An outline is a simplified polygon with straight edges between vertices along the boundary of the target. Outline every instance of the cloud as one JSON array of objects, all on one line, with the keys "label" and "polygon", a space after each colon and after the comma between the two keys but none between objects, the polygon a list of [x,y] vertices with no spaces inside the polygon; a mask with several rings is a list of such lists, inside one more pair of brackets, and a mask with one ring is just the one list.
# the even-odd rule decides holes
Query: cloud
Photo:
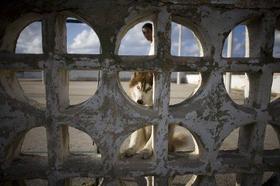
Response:
[{"label": "cloud", "polygon": [[[198,42],[193,41],[191,42],[182,42],[181,51],[181,55],[179,56],[199,56],[200,54],[200,49],[197,43]],[[171,50],[171,54],[175,56],[178,56],[178,41],[174,41],[173,43],[172,41]]]},{"label": "cloud", "polygon": [[234,46],[233,53],[240,53],[244,51],[244,49],[245,43],[243,42],[237,42],[239,43],[234,43]]},{"label": "cloud", "polygon": [[16,53],[42,53],[42,34],[41,22],[34,22],[26,27],[20,34],[20,35],[17,41],[16,49]]},{"label": "cloud", "polygon": [[[199,45],[200,41],[195,37],[193,31],[188,28],[184,26],[182,26],[182,36],[181,51],[181,55],[179,56],[200,56],[200,50]],[[172,24],[171,47],[171,54],[177,56],[178,56],[179,36],[179,24],[175,23]]]},{"label": "cloud", "polygon": [[186,45],[184,48],[186,55],[187,56],[199,56],[200,49],[199,48],[197,44],[195,43],[190,44],[192,45]]},{"label": "cloud", "polygon": [[[88,25],[84,24],[80,24],[78,28],[71,28],[69,31],[72,36],[68,35],[67,37],[70,37],[70,42],[68,39],[67,49],[68,53],[83,53],[96,54],[100,53],[100,43],[98,38],[96,34]],[[150,48],[150,44],[145,38],[142,33],[142,26],[147,22],[141,22],[130,29],[127,33],[123,38],[120,45],[118,54],[123,55],[148,55]],[[42,53],[42,45],[41,26],[41,22],[35,22],[24,29],[20,36],[18,40],[16,53]],[[189,29],[185,27],[181,27],[183,28],[182,38],[183,36],[181,55],[184,56],[199,56],[199,48],[196,43],[195,39]],[[172,55],[177,55],[178,45],[178,24],[173,23],[172,26],[173,27],[171,39],[172,39],[172,46],[171,51]]]},{"label": "cloud", "polygon": [[69,53],[85,53],[96,54],[100,53],[100,43],[98,38],[96,34],[93,30],[89,28],[85,28],[77,35],[75,37],[72,42],[67,47],[68,54]]},{"label": "cloud", "polygon": [[[232,47],[231,57],[244,57],[245,53],[245,29],[239,29],[238,31],[239,33],[235,33],[233,34]],[[228,41],[228,37],[227,37],[224,43],[223,48],[222,55],[223,57],[227,57],[227,51]],[[236,32],[236,28],[233,30]]]}]

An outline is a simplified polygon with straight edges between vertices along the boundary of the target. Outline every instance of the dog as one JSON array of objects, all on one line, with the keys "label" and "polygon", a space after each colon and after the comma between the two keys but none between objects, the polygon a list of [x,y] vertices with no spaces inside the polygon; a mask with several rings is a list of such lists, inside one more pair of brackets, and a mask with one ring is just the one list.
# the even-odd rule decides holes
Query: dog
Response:
[{"label": "dog", "polygon": [[[149,107],[153,106],[153,78],[154,76],[152,72],[134,72],[129,83],[129,97],[135,102],[141,105]],[[127,149],[125,149],[123,156],[130,157],[136,155],[140,155],[141,158],[145,159],[150,158],[153,154],[153,150],[152,145],[153,141],[152,130],[152,126],[146,126],[132,133],[130,137],[130,141]],[[175,124],[170,124],[169,126],[168,139],[169,137],[168,150],[169,152],[184,151],[184,147],[188,146],[189,148],[193,140],[188,130]]]}]

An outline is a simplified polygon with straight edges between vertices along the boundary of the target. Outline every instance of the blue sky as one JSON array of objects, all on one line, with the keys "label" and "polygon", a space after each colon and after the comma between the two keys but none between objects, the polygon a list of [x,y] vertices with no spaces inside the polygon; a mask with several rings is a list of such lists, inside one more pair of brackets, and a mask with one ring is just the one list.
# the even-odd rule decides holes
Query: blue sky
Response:
[{"label": "blue sky", "polygon": [[[235,57],[244,57],[245,55],[245,29],[246,29],[244,25],[237,25],[232,31],[233,36],[232,45],[232,56]],[[226,38],[222,53],[223,58],[224,57],[227,57],[227,43],[228,38]]]},{"label": "blue sky", "polygon": [[94,30],[90,28],[87,24],[83,23],[81,24],[73,23],[68,23],[66,24],[67,30],[67,52],[70,53],[80,53],[99,54],[100,52],[100,42],[98,37],[94,31]]},{"label": "blue sky", "polygon": [[[66,24],[67,30],[67,53],[73,53],[96,54],[100,53],[100,43],[98,37],[92,28],[91,28],[86,24],[68,23]],[[150,48],[150,44],[144,37],[142,33],[142,26],[147,22],[142,22],[137,24],[129,30],[122,40],[119,50],[119,55],[148,55]],[[41,22],[34,22],[26,27],[21,33],[18,39],[16,49],[16,53],[42,53],[42,41],[41,28],[42,30]],[[200,42],[196,38],[192,31],[182,25],[182,33],[181,56],[199,56],[200,54],[199,48]],[[245,54],[245,25],[238,25],[233,30],[233,46],[232,57],[243,57]],[[171,54],[176,56],[178,55],[179,25],[173,22],[172,24],[171,41]],[[280,31],[275,31],[275,36],[274,57],[280,57]],[[223,49],[223,56],[226,57],[226,43]]]},{"label": "blue sky", "polygon": [[42,53],[42,45],[41,22],[34,22],[29,25],[21,32],[19,37],[17,41],[16,49],[16,53]]}]

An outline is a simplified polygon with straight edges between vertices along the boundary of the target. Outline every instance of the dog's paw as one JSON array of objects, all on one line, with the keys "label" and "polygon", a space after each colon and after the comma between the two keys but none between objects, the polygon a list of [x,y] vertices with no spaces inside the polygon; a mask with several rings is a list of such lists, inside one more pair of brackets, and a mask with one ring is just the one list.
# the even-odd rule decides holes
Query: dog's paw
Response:
[{"label": "dog's paw", "polygon": [[135,148],[132,147],[127,149],[122,153],[122,157],[131,157],[136,154],[136,152]]},{"label": "dog's paw", "polygon": [[139,155],[142,159],[150,159],[148,158],[152,157],[153,153],[153,151],[154,150],[150,149],[147,148],[142,150],[138,153]]}]

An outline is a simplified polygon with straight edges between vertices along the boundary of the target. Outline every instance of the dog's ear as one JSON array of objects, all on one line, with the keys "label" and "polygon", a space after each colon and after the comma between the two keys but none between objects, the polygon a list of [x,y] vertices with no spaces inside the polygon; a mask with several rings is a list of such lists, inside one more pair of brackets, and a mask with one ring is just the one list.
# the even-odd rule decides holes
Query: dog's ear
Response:
[{"label": "dog's ear", "polygon": [[150,70],[147,74],[147,76],[149,79],[153,79],[154,73],[151,71]]},{"label": "dog's ear", "polygon": [[148,73],[147,71],[146,77],[146,81],[151,85],[153,85],[153,72],[149,71]]},{"label": "dog's ear", "polygon": [[134,72],[131,77],[131,80],[137,76],[137,72]]}]

